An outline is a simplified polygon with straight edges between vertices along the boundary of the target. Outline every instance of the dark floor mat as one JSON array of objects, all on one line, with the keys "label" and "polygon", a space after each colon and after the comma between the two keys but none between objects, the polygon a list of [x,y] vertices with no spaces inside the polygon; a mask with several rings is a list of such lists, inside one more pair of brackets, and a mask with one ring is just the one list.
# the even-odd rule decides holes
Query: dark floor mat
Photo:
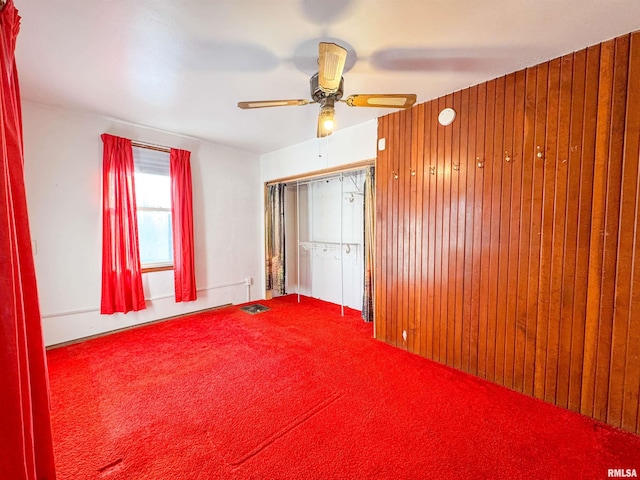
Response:
[{"label": "dark floor mat", "polygon": [[263,305],[259,304],[251,304],[253,305],[249,305],[241,307],[240,306],[240,310],[242,310],[250,314],[256,314],[264,312],[270,310],[269,308]]}]

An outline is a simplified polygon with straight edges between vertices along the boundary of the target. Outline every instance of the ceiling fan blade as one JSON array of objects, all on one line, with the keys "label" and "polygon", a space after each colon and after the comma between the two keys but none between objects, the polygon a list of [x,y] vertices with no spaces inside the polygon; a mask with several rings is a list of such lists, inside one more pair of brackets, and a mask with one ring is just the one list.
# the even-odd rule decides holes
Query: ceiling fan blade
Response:
[{"label": "ceiling fan blade", "polygon": [[326,93],[334,93],[338,91],[340,84],[346,60],[347,50],[335,43],[321,42],[319,46],[318,71],[318,85],[321,90]]},{"label": "ceiling fan blade", "polygon": [[351,107],[365,107],[388,108],[410,108],[415,103],[417,98],[415,94],[358,94],[354,95],[350,95],[344,102]]},{"label": "ceiling fan blade", "polygon": [[274,100],[258,101],[238,102],[238,107],[242,109],[250,109],[270,107],[287,106],[297,106],[306,105],[314,102],[303,99],[295,99],[293,100]]}]

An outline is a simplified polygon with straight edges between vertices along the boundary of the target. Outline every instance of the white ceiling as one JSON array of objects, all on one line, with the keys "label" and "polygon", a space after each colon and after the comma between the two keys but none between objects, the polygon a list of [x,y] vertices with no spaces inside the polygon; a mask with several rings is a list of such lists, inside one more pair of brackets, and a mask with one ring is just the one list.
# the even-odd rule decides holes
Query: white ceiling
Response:
[{"label": "white ceiling", "polygon": [[[640,28],[640,0],[183,0],[14,0],[23,20],[16,51],[23,99],[103,115],[263,154],[315,137],[318,106],[285,107],[243,111],[237,108],[237,101],[309,98],[308,78],[314,71],[319,40],[336,41],[349,49],[344,96],[356,93],[416,93],[420,103]],[[349,107],[341,103],[335,110],[338,130],[386,114],[392,110]]]}]

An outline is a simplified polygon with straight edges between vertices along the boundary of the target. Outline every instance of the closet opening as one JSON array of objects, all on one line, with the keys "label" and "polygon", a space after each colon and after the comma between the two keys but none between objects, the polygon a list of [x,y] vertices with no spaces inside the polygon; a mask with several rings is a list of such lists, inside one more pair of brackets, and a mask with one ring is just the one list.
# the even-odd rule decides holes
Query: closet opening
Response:
[{"label": "closet opening", "polygon": [[374,166],[368,162],[351,168],[273,182],[266,184],[266,276],[267,296],[297,294],[299,303],[305,297],[311,297],[339,305],[343,315],[345,306],[360,311],[366,321],[373,321],[373,224],[375,220],[374,181]]}]

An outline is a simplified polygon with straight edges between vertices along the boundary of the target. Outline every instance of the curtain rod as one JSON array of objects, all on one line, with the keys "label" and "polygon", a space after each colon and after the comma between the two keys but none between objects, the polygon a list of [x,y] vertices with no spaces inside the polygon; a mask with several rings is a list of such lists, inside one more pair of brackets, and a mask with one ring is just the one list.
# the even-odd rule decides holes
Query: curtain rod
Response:
[{"label": "curtain rod", "polygon": [[152,144],[136,141],[132,141],[132,146],[142,148],[159,151],[163,152],[170,153],[171,149],[170,147],[167,147],[159,145]]}]

